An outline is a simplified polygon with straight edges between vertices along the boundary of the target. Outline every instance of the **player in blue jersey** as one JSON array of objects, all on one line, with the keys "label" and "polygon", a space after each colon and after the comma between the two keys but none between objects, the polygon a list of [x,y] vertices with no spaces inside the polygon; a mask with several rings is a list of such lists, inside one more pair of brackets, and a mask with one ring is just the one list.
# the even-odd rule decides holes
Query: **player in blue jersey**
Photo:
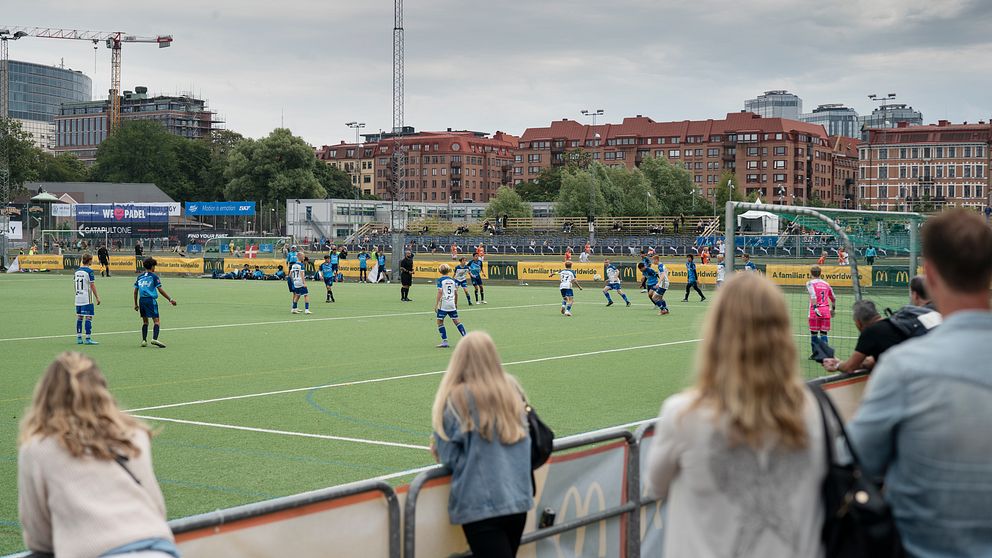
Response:
[{"label": "player in blue jersey", "polygon": [[[91,339],[92,325],[92,319],[94,315],[94,299],[97,306],[101,302],[95,286],[95,276],[93,271],[90,267],[92,260],[92,254],[84,254],[82,258],[82,265],[74,274],[75,297],[77,344],[97,345],[99,343]],[[85,321],[85,341],[83,337],[83,329]]]},{"label": "player in blue jersey", "polygon": [[[640,251],[641,262],[639,262],[644,264],[645,268],[651,268],[651,260],[645,247]],[[648,291],[646,285],[646,276],[642,276],[642,280],[640,285],[641,293],[647,293]]]},{"label": "player in blue jersey", "polygon": [[659,314],[664,315],[670,313],[667,304],[663,297],[668,287],[668,282],[667,271],[665,274],[663,283],[662,276],[652,268],[644,264],[644,262],[639,262],[638,268],[644,276],[649,299],[653,304],[659,308]]},{"label": "player in blue jersey", "polygon": [[561,314],[565,316],[571,316],[571,309],[574,302],[574,296],[573,285],[580,290],[583,290],[577,279],[575,272],[572,269],[572,261],[564,261],[565,268],[556,274],[552,273],[550,277],[558,276],[560,284],[560,292],[562,297]]},{"label": "player in blue jersey", "polygon": [[436,280],[437,292],[435,308],[437,328],[441,338],[438,348],[449,348],[446,329],[444,325],[444,318],[450,317],[463,338],[467,334],[466,329],[459,319],[457,311],[457,296],[458,288],[455,282],[449,275],[451,269],[448,264],[441,264],[438,269],[441,276]]},{"label": "player in blue jersey", "polygon": [[758,268],[756,266],[751,260],[749,254],[744,254],[743,259],[744,263],[743,268],[745,272],[758,272]]},{"label": "player in blue jersey", "polygon": [[479,253],[475,253],[468,265],[470,279],[473,286],[476,303],[486,304],[484,290],[482,274],[484,264],[480,258]]},{"label": "player in blue jersey", "polygon": [[164,291],[159,277],[154,273],[157,263],[154,258],[146,258],[143,262],[143,266],[146,271],[139,275],[134,285],[134,309],[139,312],[142,319],[142,347],[147,346],[148,323],[150,318],[154,322],[152,345],[162,348],[167,346],[158,340],[160,330],[160,321],[157,300],[159,294],[165,297],[174,307],[178,303]]},{"label": "player in blue jersey", "polygon": [[[338,274],[340,255],[335,246],[331,245],[329,253],[329,256],[331,267],[332,276]],[[325,283],[326,281],[326,275],[325,277]]]},{"label": "player in blue jersey", "polygon": [[335,301],[332,289],[336,278],[337,270],[337,265],[333,263],[334,261],[333,252],[332,255],[324,255],[324,262],[320,265],[318,273],[322,279],[326,289],[326,294],[325,303],[330,303]]},{"label": "player in blue jersey", "polygon": [[470,270],[465,257],[458,257],[458,266],[455,266],[453,279],[455,282],[457,287],[462,289],[465,295],[466,300],[470,306],[473,304],[471,298],[467,289],[469,272]]},{"label": "player in blue jersey", "polygon": [[357,256],[359,264],[359,282],[367,283],[368,263],[370,256],[363,248]]},{"label": "player in blue jersey", "polygon": [[391,283],[388,273],[386,262],[386,256],[383,250],[378,250],[375,255],[377,266],[377,276],[376,283],[381,283],[385,277],[387,283]]},{"label": "player in blue jersey", "polygon": [[[292,245],[287,253],[286,260],[287,269],[291,269],[293,264],[300,261],[301,255],[296,245]],[[294,286],[291,278],[287,274],[286,278],[288,287],[290,293],[294,293]]]},{"label": "player in blue jersey", "polygon": [[694,289],[700,297],[700,302],[705,301],[706,298],[701,291],[699,287],[696,267],[693,254],[688,254],[686,263],[687,275],[687,281],[685,295],[683,302],[687,302],[690,293],[690,289]]},{"label": "player in blue jersey", "polygon": [[301,296],[304,300],[305,307],[304,314],[311,314],[309,307],[309,298],[308,289],[306,286],[305,269],[305,265],[309,260],[305,256],[302,262],[294,262],[290,267],[289,280],[293,287],[292,305],[291,314],[299,314],[298,303]]},{"label": "player in blue jersey", "polygon": [[608,302],[607,307],[614,305],[610,295],[610,291],[617,291],[629,308],[631,303],[621,288],[620,271],[616,265],[611,263],[609,259],[604,260],[605,267],[606,285],[602,290]]}]

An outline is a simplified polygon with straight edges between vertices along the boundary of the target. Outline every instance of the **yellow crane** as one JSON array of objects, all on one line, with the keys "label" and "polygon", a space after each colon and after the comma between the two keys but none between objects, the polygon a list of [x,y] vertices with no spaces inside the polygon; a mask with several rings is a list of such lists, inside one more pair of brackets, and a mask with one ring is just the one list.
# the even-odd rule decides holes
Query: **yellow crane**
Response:
[{"label": "yellow crane", "polygon": [[[54,28],[9,26],[0,25],[0,28],[20,37],[28,37],[90,41],[95,45],[103,41],[111,51],[111,87],[109,91],[110,105],[110,113],[108,117],[108,133],[119,127],[121,120],[121,48],[123,43],[157,43],[160,49],[171,46],[173,39],[171,35],[146,36],[133,35],[123,32],[107,32]],[[6,88],[8,84],[3,82],[2,87]]]}]

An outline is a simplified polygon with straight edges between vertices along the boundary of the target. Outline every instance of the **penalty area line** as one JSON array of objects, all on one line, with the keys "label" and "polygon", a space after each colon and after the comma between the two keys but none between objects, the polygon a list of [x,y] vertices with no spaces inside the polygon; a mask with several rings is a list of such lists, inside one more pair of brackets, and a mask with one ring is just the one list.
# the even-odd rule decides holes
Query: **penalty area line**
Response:
[{"label": "penalty area line", "polygon": [[[126,410],[125,412],[131,413],[196,405],[277,395],[307,391],[328,389],[401,380],[445,374],[445,370],[434,371],[352,381],[271,391],[198,400],[144,407]],[[702,339],[693,339],[600,350],[515,361],[502,363],[504,367],[584,357],[598,355],[671,346],[694,343]]]},{"label": "penalty area line", "polygon": [[166,422],[188,425],[261,433],[338,441],[403,448],[421,450],[430,450],[429,446],[424,446],[377,440],[320,434],[307,433],[272,429],[196,421],[143,415],[131,415],[142,420]]}]

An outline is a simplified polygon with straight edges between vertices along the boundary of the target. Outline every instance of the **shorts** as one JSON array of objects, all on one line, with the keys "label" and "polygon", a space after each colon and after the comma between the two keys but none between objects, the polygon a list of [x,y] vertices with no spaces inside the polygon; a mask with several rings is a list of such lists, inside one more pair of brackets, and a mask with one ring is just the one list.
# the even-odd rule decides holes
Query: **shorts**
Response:
[{"label": "shorts", "polygon": [[652,289],[648,289],[652,291],[653,291],[659,295],[660,296],[664,296],[668,289],[660,286],[657,286]]},{"label": "shorts", "polygon": [[481,286],[483,285],[483,281],[481,277],[482,276],[478,277],[473,276],[472,278],[471,276],[471,284],[474,286]]},{"label": "shorts", "polygon": [[460,288],[467,288],[467,281],[464,280],[460,281],[456,280],[455,282],[457,287]]},{"label": "shorts", "polygon": [[307,287],[305,286],[301,287],[293,288],[293,294],[299,296],[308,295],[309,292]]},{"label": "shorts", "polygon": [[569,297],[573,297],[574,293],[573,289],[566,289],[562,288],[564,289],[560,289],[561,294],[563,298]]},{"label": "shorts", "polygon": [[325,277],[323,281],[326,287],[332,287],[335,281],[335,276],[330,276],[332,277]]},{"label": "shorts", "polygon": [[401,284],[401,286],[406,287],[410,287],[412,284],[412,275],[406,274],[401,274],[400,280]]},{"label": "shorts", "polygon": [[617,291],[621,290],[621,284],[619,283],[609,283],[605,286],[611,290],[617,290]]},{"label": "shorts", "polygon": [[814,315],[809,317],[809,327],[810,331],[829,331],[831,324],[831,317],[819,317]]},{"label": "shorts", "polygon": [[453,319],[458,319],[458,315],[457,310],[452,310],[448,311],[444,310],[437,310],[436,314],[437,320],[442,320],[446,317],[449,317]]},{"label": "shorts", "polygon": [[875,260],[875,256],[867,256],[866,259],[868,265],[873,265]]},{"label": "shorts", "polygon": [[331,265],[332,271],[335,275],[337,273],[339,268],[339,264],[335,263],[332,263]]},{"label": "shorts", "polygon": [[91,303],[86,305],[78,305],[74,308],[76,308],[76,314],[79,316],[94,316],[94,304]]},{"label": "shorts", "polygon": [[293,283],[291,278],[287,276],[286,280],[287,282],[288,288],[290,293],[293,293],[294,291]]},{"label": "shorts", "polygon": [[139,299],[139,310],[141,318],[159,318],[159,313],[157,299],[144,297]]}]

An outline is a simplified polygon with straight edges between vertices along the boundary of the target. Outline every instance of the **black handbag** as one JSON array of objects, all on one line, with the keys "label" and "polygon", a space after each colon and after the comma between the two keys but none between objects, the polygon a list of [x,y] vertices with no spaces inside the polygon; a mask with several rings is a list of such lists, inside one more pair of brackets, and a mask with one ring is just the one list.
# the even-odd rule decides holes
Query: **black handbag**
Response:
[{"label": "black handbag", "polygon": [[[891,509],[882,496],[880,486],[863,473],[860,460],[849,440],[841,418],[829,397],[818,387],[812,386],[811,390],[819,403],[823,425],[828,468],[822,487],[822,497],[825,511],[822,538],[827,558],[903,558],[905,554]],[[851,464],[838,464],[835,453],[835,436],[830,426],[828,416],[832,417],[837,426],[837,433],[842,439],[851,457]]]},{"label": "black handbag", "polygon": [[531,469],[534,470],[545,464],[549,459],[553,450],[554,433],[539,417],[531,405],[528,402],[525,406],[531,444]]}]

